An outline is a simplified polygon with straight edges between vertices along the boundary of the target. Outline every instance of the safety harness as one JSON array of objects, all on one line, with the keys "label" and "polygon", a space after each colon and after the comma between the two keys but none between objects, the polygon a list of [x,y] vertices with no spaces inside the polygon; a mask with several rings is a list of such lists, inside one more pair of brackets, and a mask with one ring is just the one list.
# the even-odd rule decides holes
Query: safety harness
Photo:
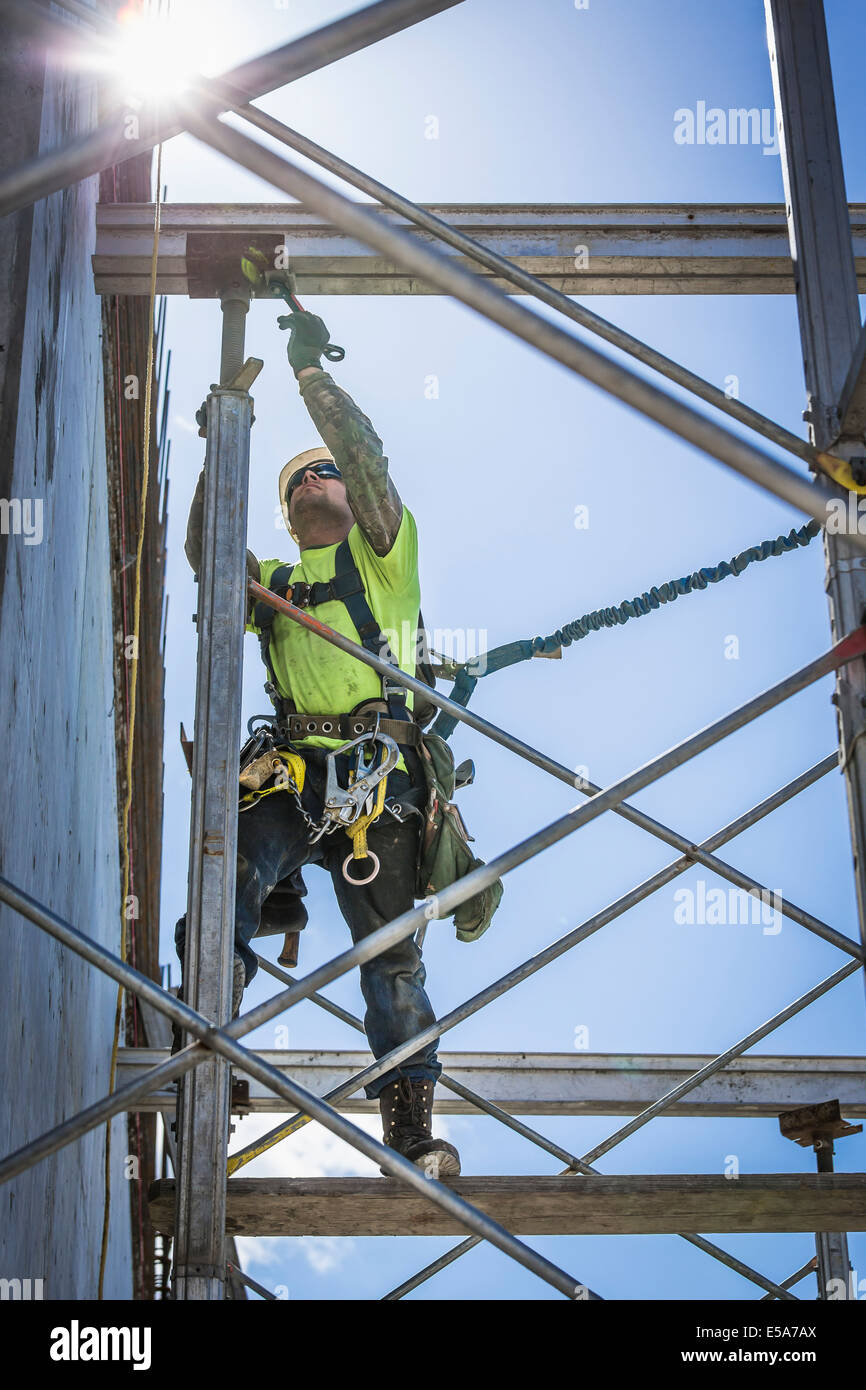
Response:
[{"label": "safety harness", "polygon": [[[418,747],[421,739],[421,725],[417,710],[414,717],[407,707],[405,689],[382,675],[382,699],[388,711],[388,716],[356,711],[310,715],[298,713],[292,700],[280,694],[270,652],[275,610],[262,601],[253,608],[253,621],[258,629],[262,658],[270,677],[265,688],[275,708],[280,728],[292,743],[314,735],[352,739],[377,728],[399,744]],[[355,563],[348,540],[344,539],[338,546],[335,555],[335,573],[331,579],[310,584],[304,581],[290,582],[294,564],[279,565],[272,574],[268,588],[278,596],[303,609],[314,608],[326,602],[337,600],[343,603],[364,647],[371,653],[397,667],[398,663],[387,642],[369,605],[361,575]],[[419,677],[435,688],[435,679],[429,665],[423,660],[418,663]],[[423,630],[423,619],[419,611],[419,628]]]},{"label": "safety harness", "polygon": [[[273,788],[264,787],[264,794],[282,787],[292,794],[313,840],[342,828],[352,841],[352,851],[341,865],[344,878],[356,886],[371,882],[379,870],[378,858],[367,846],[366,831],[385,809],[401,822],[408,811],[420,816],[423,824],[418,843],[415,895],[432,901],[431,915],[438,915],[437,893],[483,863],[470,851],[470,837],[452,800],[456,785],[453,755],[444,740],[421,730],[437,711],[430,702],[416,700],[412,713],[407,708],[405,689],[382,675],[382,700],[388,715],[363,710],[376,701],[366,700],[349,713],[307,715],[298,713],[291,699],[280,694],[270,650],[275,610],[263,602],[255,603],[252,616],[259,633],[261,652],[269,677],[265,688],[275,708],[279,737],[294,742],[314,734],[343,738],[345,753],[354,748],[356,760],[345,791],[337,783],[334,752],[327,756],[328,771],[322,821],[314,823],[301,802],[302,783],[293,767],[280,765],[287,751],[263,730],[253,734],[242,752],[242,784],[251,789],[242,799],[241,810],[255,803],[262,794],[260,778],[277,777]],[[336,599],[344,604],[365,648],[392,665],[398,665],[370,607],[347,540],[336,547],[334,577],[328,581],[291,583],[293,565],[279,565],[270,578],[269,591],[305,610]],[[399,744],[417,751],[417,770],[425,790],[424,811],[408,803],[386,802],[385,780],[397,761]],[[503,893],[498,880],[456,909],[455,924],[459,940],[476,940],[487,928]],[[416,664],[419,677],[435,690],[435,673],[422,652]],[[349,873],[350,863],[369,859],[373,871],[362,878]],[[375,745],[372,761],[367,760],[368,745]],[[423,617],[419,610],[418,629],[424,631]]]}]

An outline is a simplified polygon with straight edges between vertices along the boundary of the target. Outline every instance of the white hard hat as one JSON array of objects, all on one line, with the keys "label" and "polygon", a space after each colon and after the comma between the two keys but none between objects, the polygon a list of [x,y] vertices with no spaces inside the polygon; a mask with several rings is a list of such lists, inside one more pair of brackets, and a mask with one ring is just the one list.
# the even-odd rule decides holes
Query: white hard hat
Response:
[{"label": "white hard hat", "polygon": [[295,474],[303,471],[317,463],[329,462],[335,464],[333,456],[324,445],[320,444],[316,447],[303,451],[292,458],[280,471],[278,486],[280,504],[284,521],[287,529],[291,534],[291,526],[288,507],[285,498],[289,483]]}]

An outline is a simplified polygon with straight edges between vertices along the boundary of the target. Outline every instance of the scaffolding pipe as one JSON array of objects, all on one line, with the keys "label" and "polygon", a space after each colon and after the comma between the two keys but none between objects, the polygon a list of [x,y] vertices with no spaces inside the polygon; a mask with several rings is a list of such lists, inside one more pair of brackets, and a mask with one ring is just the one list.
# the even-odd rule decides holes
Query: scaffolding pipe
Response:
[{"label": "scaffolding pipe", "polygon": [[[403,686],[428,700],[442,710],[586,795],[596,795],[602,790],[597,784],[579,777],[563,765],[452,700],[382,659],[316,618],[252,580],[248,580],[250,595],[273,608]],[[611,808],[619,815],[675,848],[745,891],[758,895],[767,894],[768,890],[758,881],[716,857],[684,836],[670,829],[647,814],[627,804],[619,804]],[[780,911],[798,924],[859,959],[864,958],[864,946],[792,903],[782,900]]]},{"label": "scaffolding pipe", "polygon": [[[580,928],[522,965],[421,1032],[408,1042],[400,1045],[328,1093],[323,1099],[333,1106],[356,1092],[360,1086],[370,1084],[421,1047],[433,1041],[496,998],[505,993],[554,958],[598,930],[590,918],[591,930]],[[748,1046],[766,1035],[814,1000],[860,968],[859,963],[850,962],[757,1030]],[[229,1161],[230,1175],[313,1118],[302,1111],[246,1148],[232,1155]],[[702,1073],[698,1082],[689,1077],[677,1088],[677,1094],[670,1093],[634,1119],[643,1124],[706,1078]],[[739,1053],[733,1049],[722,1065]],[[719,1071],[716,1058],[708,1067]],[[627,1127],[629,1133],[640,1126],[636,1123]],[[735,1048],[746,1049],[738,1043]],[[706,1075],[713,1074],[705,1067]]]},{"label": "scaffolding pipe", "polygon": [[[796,1296],[787,1293],[784,1284],[777,1284],[736,1257],[699,1235],[691,1233],[677,1233],[681,1238],[760,1287],[767,1290],[766,1297],[788,1301],[798,1301]],[[381,1301],[397,1301],[477,1246],[480,1242],[473,1236],[452,1248],[385,1295]]]},{"label": "scaffolding pipe", "polygon": [[820,984],[794,1001],[790,1005],[680,1083],[629,1121],[603,1142],[595,1146],[584,1155],[584,1161],[590,1163],[611,1150],[681,1098],[685,1094],[698,1086],[780,1026],[813,1001],[858,970],[859,962],[849,962]]},{"label": "scaffolding pipe", "polygon": [[[183,975],[185,1000],[202,1016],[222,1024],[231,1018],[237,851],[237,747],[241,723],[247,503],[252,400],[246,391],[228,387],[243,362],[244,323],[250,295],[246,289],[222,297],[223,330],[220,380],[226,384],[208,394],[203,538],[197,621],[198,636],[185,956]],[[177,1120],[178,1160],[173,1283],[175,1300],[223,1299],[225,1270],[225,1184],[223,1176],[230,1119],[230,1079],[228,1066],[217,1059],[183,1079]]]},{"label": "scaffolding pipe", "polygon": [[[765,0],[765,14],[792,256],[797,266],[797,303],[810,430],[816,448],[829,448],[841,431],[840,398],[860,341],[861,323],[857,282],[823,0]],[[866,718],[866,666],[853,666],[835,693],[848,803],[860,931],[866,945]],[[854,534],[826,532],[827,589],[833,637],[843,636],[860,622],[866,609],[866,570],[852,553]],[[841,452],[863,454],[863,442],[848,441]],[[837,1260],[833,1273],[842,1278],[847,1272]]]},{"label": "scaffolding pipe", "polygon": [[[189,103],[185,118],[189,131],[206,144],[298,200],[341,229],[427,281],[569,369],[823,525],[827,524],[826,500],[834,495],[693,409],[498,290],[442,252],[419,241],[351,201],[285,159],[213,117],[205,120]],[[866,536],[851,535],[850,544],[866,554]]]},{"label": "scaffolding pipe", "polygon": [[[817,1258],[813,1257],[791,1275],[781,1282],[781,1287],[788,1288],[801,1281],[811,1273],[817,1273]],[[768,1294],[760,1301],[772,1301],[774,1295]]]},{"label": "scaffolding pipe", "polygon": [[[116,1113],[135,1110],[137,1101],[173,1082],[190,1068],[198,1065],[211,1054],[200,1044],[193,1044],[134,1081],[127,1084],[0,1161],[0,1184],[9,1179],[111,1118]],[[551,961],[603,926],[689,868],[691,862],[685,857],[670,865],[599,915],[604,920],[592,919],[549,948]],[[706,844],[719,844],[734,838],[818,779],[837,764],[834,755],[817,764],[718,832]],[[492,986],[494,999],[548,963],[548,959],[536,957],[523,964],[532,967],[523,974],[516,971],[505,979],[512,981],[500,990]],[[485,999],[479,1005],[472,1000],[437,1024],[436,1028],[442,1033],[490,1001]],[[226,1026],[226,1034],[236,1038],[244,1036],[259,1023],[247,1024],[248,1015],[243,1015]],[[418,1048],[414,1037],[390,1054],[389,1065],[397,1065]],[[352,1018],[345,1010],[327,1000],[327,1008],[339,1017]],[[324,1002],[324,997],[313,991],[308,999]],[[0,899],[3,899],[4,880],[0,876]],[[264,967],[275,973],[269,963]]]},{"label": "scaffolding pipe", "polygon": [[[367,1084],[378,1078],[421,1047],[434,1040],[448,1027],[453,1026],[517,984],[624,912],[689,866],[674,863],[599,913],[586,923],[513,970],[443,1019],[438,1020],[407,1043],[401,1045],[363,1070],[345,1084],[349,1088],[344,1094],[352,1094],[362,1083]],[[256,1145],[232,1155],[228,1165],[231,1173],[305,1121],[303,1115],[295,1117],[258,1140]],[[484,886],[506,868],[509,857],[507,853],[483,868],[475,869],[462,883],[478,876]],[[339,961],[339,957],[328,966],[320,967],[305,979],[315,990],[343,971],[328,973]],[[253,1011],[262,1022],[273,1016],[272,1000]],[[587,814],[601,798],[597,797],[573,813],[572,817]],[[356,947],[342,959],[352,955],[360,949]],[[329,1097],[332,1101],[339,1092],[331,1092]],[[378,932],[366,939],[373,942]],[[387,932],[389,927],[382,927],[379,932]],[[390,925],[396,927],[400,918]],[[398,939],[409,932],[404,930]],[[444,897],[452,890],[445,890]]]},{"label": "scaffolding pipe", "polygon": [[370,1159],[390,1176],[401,1180],[467,1228],[482,1237],[570,1299],[597,1300],[599,1296],[505,1230],[502,1226],[392,1149],[379,1142],[323,1102],[235,1041],[224,1028],[216,1027],[191,1008],[1,877],[0,898],[49,934],[100,969],[124,988],[144,999],[240,1071],[254,1078],[294,1106],[301,1106],[330,1131]]},{"label": "scaffolding pipe", "polygon": [[814,467],[818,467],[817,451],[810,443],[736,398],[729,397],[722,390],[550,285],[357,168],[250,103],[233,109],[251,124],[347,182],[492,272],[495,276],[544,303],[678,385]]},{"label": "scaffolding pipe", "polygon": [[248,1275],[237,1265],[227,1262],[226,1269],[229,1276],[233,1275],[244,1285],[256,1292],[261,1298],[271,1301],[278,1301],[276,1295]]},{"label": "scaffolding pipe", "polygon": [[[853,961],[821,982],[711,1062],[690,1076],[603,1143],[569,1165],[561,1176],[573,1176],[576,1168],[583,1175],[594,1175],[596,1171],[591,1165],[591,1160],[610,1150],[687,1092],[695,1088],[711,1075],[837,985],[859,968]],[[386,1297],[392,1300],[413,1288],[473,1248],[478,1241],[470,1239],[455,1247]],[[750,1278],[757,1274],[743,1265],[725,1252],[696,1233],[678,1233],[685,1239],[729,1265]],[[757,1282],[781,1299],[796,1298],[758,1274]]]},{"label": "scaffolding pipe", "polygon": [[[565,1164],[567,1174],[576,1171],[592,1171],[575,1155],[447,1074],[442,1072],[437,1083],[468,1101],[489,1116]],[[784,1293],[784,1285],[777,1285],[750,1267],[744,1265],[719,1247],[706,1242],[709,1254],[732,1267],[739,1266],[739,1272],[749,1271],[746,1276],[778,1298],[790,1297]],[[320,994],[315,994],[309,999],[327,1012],[339,1018],[357,1031],[364,1033],[364,1026],[361,1020]],[[290,975],[259,955],[258,959],[261,966],[274,977],[288,983],[294,982]],[[471,1247],[480,1242],[475,1238],[471,1238]],[[393,1295],[386,1295],[382,1301],[390,1301]],[[684,1239],[691,1240],[690,1235],[683,1235]]]},{"label": "scaffolding pipe", "polygon": [[[208,94],[221,93],[221,109],[226,110],[264,95],[459,4],[463,0],[381,0],[229,70],[207,83]],[[129,110],[120,107],[97,129],[64,146],[41,155],[0,179],[0,217],[17,211],[65,187],[150,150],[184,131],[180,99],[162,102],[161,109],[140,122],[144,130],[137,139],[127,139]],[[58,16],[54,17],[61,32],[71,32]]]}]

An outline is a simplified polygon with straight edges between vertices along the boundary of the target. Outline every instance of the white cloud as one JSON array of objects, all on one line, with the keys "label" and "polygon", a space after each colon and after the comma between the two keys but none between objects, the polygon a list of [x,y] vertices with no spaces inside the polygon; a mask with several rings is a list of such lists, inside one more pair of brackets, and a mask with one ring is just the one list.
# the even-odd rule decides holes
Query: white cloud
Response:
[{"label": "white cloud", "polygon": [[285,1262],[285,1255],[282,1249],[283,1241],[279,1239],[235,1236],[235,1243],[240,1263],[245,1272],[249,1270],[249,1266],[254,1262],[259,1268],[266,1266],[271,1267],[281,1265]]},{"label": "white cloud", "polygon": [[[311,1122],[237,1171],[239,1176],[259,1177],[379,1176],[379,1165],[317,1123]],[[260,1114],[247,1117],[236,1126],[231,1145],[235,1152],[248,1146],[289,1118],[288,1115]],[[347,1117],[357,1126],[380,1141],[382,1137],[381,1119],[378,1114],[356,1115]],[[447,1118],[436,1116],[435,1132],[438,1138],[448,1138]]]},{"label": "white cloud", "polygon": [[[253,1178],[281,1177],[380,1176],[378,1165],[317,1123],[311,1122],[239,1170],[237,1175]],[[299,1249],[313,1273],[323,1275],[333,1272],[347,1259],[354,1249],[354,1240],[346,1237],[304,1237],[299,1242]],[[283,1238],[236,1237],[236,1242],[242,1268],[285,1269],[287,1257]],[[290,1116],[268,1114],[249,1116],[236,1126],[236,1131],[232,1138],[234,1151],[247,1147]],[[381,1120],[378,1114],[350,1116],[351,1122],[381,1141]],[[448,1121],[438,1116],[435,1121],[436,1137],[448,1138]]]},{"label": "white cloud", "polygon": [[320,1237],[306,1239],[303,1244],[303,1253],[314,1272],[321,1275],[326,1274],[339,1267],[354,1248],[354,1241],[343,1237]]},{"label": "white cloud", "polygon": [[241,1268],[266,1286],[275,1291],[280,1287],[291,1289],[292,1253],[300,1254],[314,1274],[324,1276],[339,1268],[355,1251],[355,1240],[347,1237],[265,1238],[236,1237],[236,1245]]},{"label": "white cloud", "polygon": [[172,424],[177,427],[186,432],[197,435],[199,427],[196,423],[177,413],[173,413]]},{"label": "white cloud", "polygon": [[[237,1174],[254,1178],[279,1177],[370,1176],[378,1175],[378,1165],[319,1124],[311,1122],[239,1170]],[[235,1150],[247,1147],[290,1116],[266,1114],[249,1116],[236,1126],[233,1144]],[[369,1134],[381,1139],[381,1121],[377,1115],[353,1115],[351,1120]]]}]

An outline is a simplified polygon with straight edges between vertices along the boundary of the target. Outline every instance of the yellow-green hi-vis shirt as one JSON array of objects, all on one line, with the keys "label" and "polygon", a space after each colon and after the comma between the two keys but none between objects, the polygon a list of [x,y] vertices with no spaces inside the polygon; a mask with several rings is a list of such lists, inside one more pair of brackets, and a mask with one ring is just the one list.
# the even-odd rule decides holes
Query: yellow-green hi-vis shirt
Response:
[{"label": "yellow-green hi-vis shirt", "polygon": [[[269,652],[280,695],[292,699],[299,714],[347,713],[363,701],[381,699],[381,678],[375,670],[281,614],[275,613]],[[349,546],[364,585],[367,601],[403,672],[415,675],[420,594],[416,521],[405,505],[395,542],[386,556],[378,556],[356,523],[348,534]],[[292,570],[290,582],[328,582],[334,575],[337,544],[304,550]],[[360,645],[361,638],[342,600],[330,600],[310,610],[321,621]],[[345,740],[317,735],[298,741],[298,746],[338,747]],[[268,587],[274,570],[287,561],[273,559],[260,562],[261,585]],[[407,708],[413,707],[413,692],[407,692]],[[258,627],[249,622],[246,631],[258,634]],[[406,771],[402,754],[396,768]]]}]

